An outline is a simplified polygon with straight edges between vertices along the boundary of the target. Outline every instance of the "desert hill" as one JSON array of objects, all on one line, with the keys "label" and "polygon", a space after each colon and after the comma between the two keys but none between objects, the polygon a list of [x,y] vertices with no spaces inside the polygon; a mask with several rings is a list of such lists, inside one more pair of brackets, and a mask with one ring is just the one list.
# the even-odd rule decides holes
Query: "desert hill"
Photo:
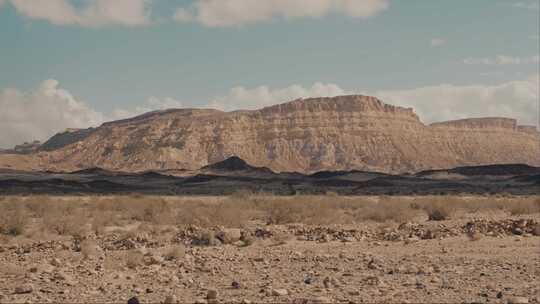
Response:
[{"label": "desert hill", "polygon": [[283,171],[309,173],[320,171],[347,171],[354,170],[387,173],[417,172],[425,170],[494,164],[519,163],[540,166],[540,134],[534,127],[518,126],[516,120],[508,118],[476,118],[430,124],[423,124],[412,109],[388,105],[373,97],[352,95],[328,98],[301,99],[257,110],[228,112],[206,109],[175,109],[151,112],[134,118],[106,123],[96,128],[68,131],[55,135],[36,152],[29,155],[0,155],[0,168],[30,170],[72,171],[97,167],[115,171],[134,172],[183,169],[194,170],[236,156],[259,168],[267,168],[275,172]]}]

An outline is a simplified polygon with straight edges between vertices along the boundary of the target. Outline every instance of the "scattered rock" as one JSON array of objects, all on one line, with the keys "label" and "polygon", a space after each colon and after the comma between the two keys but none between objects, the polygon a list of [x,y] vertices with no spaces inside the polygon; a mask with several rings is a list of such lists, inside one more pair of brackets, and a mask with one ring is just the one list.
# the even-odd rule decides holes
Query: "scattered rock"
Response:
[{"label": "scattered rock", "polygon": [[15,289],[15,294],[25,294],[32,293],[34,290],[34,288],[32,284],[22,284],[24,285],[17,286]]},{"label": "scattered rock", "polygon": [[231,283],[231,287],[235,289],[240,289],[241,287],[240,283],[236,281],[234,281]]},{"label": "scattered rock", "polygon": [[242,232],[241,229],[234,228],[230,228],[228,229],[222,229],[216,234],[216,238],[217,238],[224,244],[230,244],[236,242],[240,240],[242,236]]},{"label": "scattered rock", "polygon": [[178,302],[178,300],[176,296],[174,295],[170,295],[166,297],[163,303],[166,304],[177,304]]},{"label": "scattered rock", "polygon": [[311,302],[313,303],[320,304],[332,303],[332,300],[330,298],[324,297],[315,297],[317,298],[313,298]]},{"label": "scattered rock", "polygon": [[137,297],[134,297],[130,298],[127,302],[127,304],[140,304],[140,302],[138,298]]},{"label": "scattered rock", "polygon": [[507,303],[510,304],[525,304],[529,303],[529,302],[528,298],[519,296],[513,296],[515,297],[510,297],[507,299]]},{"label": "scattered rock", "polygon": [[207,292],[206,299],[210,300],[217,299],[218,295],[218,291],[215,289],[208,289]]},{"label": "scattered rock", "polygon": [[285,296],[289,294],[287,289],[272,289],[271,292],[272,295],[275,296]]}]

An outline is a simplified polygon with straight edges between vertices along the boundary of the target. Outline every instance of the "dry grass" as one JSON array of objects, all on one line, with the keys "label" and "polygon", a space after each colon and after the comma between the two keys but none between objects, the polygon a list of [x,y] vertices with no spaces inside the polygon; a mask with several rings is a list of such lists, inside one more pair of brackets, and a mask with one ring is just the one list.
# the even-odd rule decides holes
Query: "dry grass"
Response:
[{"label": "dry grass", "polygon": [[[52,233],[58,235],[82,239],[91,234],[100,235],[118,228],[133,225],[138,226],[137,231],[156,235],[192,224],[210,230],[217,227],[242,228],[254,221],[274,225],[298,223],[321,225],[359,223],[368,221],[401,223],[410,221],[443,220],[477,212],[505,212],[514,216],[540,213],[540,201],[539,197],[475,196],[374,197],[344,197],[332,194],[317,196],[302,196],[280,197],[240,192],[229,197],[209,198],[169,198],[149,196],[81,197],[60,197],[44,196],[6,197],[0,198],[0,234],[3,238],[16,236],[31,231]],[[200,236],[201,242],[211,244],[216,240],[209,234]]]},{"label": "dry grass", "polygon": [[1,203],[0,218],[0,234],[15,236],[23,234],[26,228],[29,221],[28,215],[25,211],[23,206],[10,202],[5,203]]}]

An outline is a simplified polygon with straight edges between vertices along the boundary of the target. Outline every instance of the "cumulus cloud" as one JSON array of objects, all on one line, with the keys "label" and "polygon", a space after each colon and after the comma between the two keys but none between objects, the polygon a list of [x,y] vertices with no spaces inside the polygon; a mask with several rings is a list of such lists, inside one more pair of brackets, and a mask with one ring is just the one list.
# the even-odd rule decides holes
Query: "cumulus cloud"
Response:
[{"label": "cumulus cloud", "polygon": [[313,86],[306,88],[299,85],[294,85],[284,88],[272,89],[266,86],[261,86],[256,88],[250,89],[239,87],[232,88],[227,95],[215,98],[204,107],[213,108],[228,111],[242,109],[250,110],[272,105],[300,98],[313,97],[329,97],[347,94],[348,92],[333,84],[315,83]]},{"label": "cumulus cloud", "polygon": [[22,92],[16,89],[5,89],[0,91],[0,129],[2,130],[0,138],[0,146],[5,147],[10,147],[25,141],[40,140],[44,140],[57,132],[62,131],[67,128],[71,128],[95,126],[104,121],[104,115],[93,110],[83,102],[78,100],[67,91],[59,87],[58,81],[50,79],[41,83],[38,88],[30,92]]},{"label": "cumulus cloud", "polygon": [[383,90],[377,91],[357,90],[346,90],[335,84],[329,84],[317,83],[311,87],[306,87],[295,85],[284,88],[272,89],[265,86],[249,89],[242,87],[233,88],[227,95],[215,98],[206,106],[225,110],[248,109],[255,109],[303,97],[332,96],[351,94],[361,94],[375,96],[387,103],[407,107],[413,107],[424,123],[428,123],[472,117],[498,116],[516,118],[523,124],[537,125],[540,81],[538,75],[534,75],[526,79],[507,82],[497,85],[490,86],[482,85],[459,86],[447,84],[402,90]]},{"label": "cumulus cloud", "polygon": [[84,2],[86,4],[80,7],[74,4],[78,1],[70,0],[48,0],[44,1],[28,0],[9,0],[18,13],[28,18],[33,19],[45,20],[56,25],[75,25],[91,27],[95,27],[112,24],[127,26],[132,26],[145,25],[150,23],[150,4],[149,0],[92,0]]},{"label": "cumulus cloud", "polygon": [[536,55],[528,57],[518,57],[502,55],[498,55],[494,57],[490,57],[474,58],[472,57],[464,59],[463,62],[468,65],[512,65],[527,64],[540,63],[540,56]]},{"label": "cumulus cloud", "polygon": [[373,92],[373,94],[388,103],[409,107],[413,107],[425,123],[473,117],[498,116],[516,118],[521,124],[538,125],[538,115],[540,79],[538,73],[523,80],[506,82],[498,85],[488,86],[483,85],[457,86],[449,84],[404,90],[382,91]]},{"label": "cumulus cloud", "polygon": [[158,110],[162,110],[176,108],[183,108],[184,106],[182,102],[170,97],[161,98],[155,97],[151,97],[142,105],[135,106],[133,109],[115,109],[110,117],[108,117],[109,120],[122,119],[136,116],[145,113],[152,111]]},{"label": "cumulus cloud", "polygon": [[[335,84],[327,83],[317,83],[308,87],[293,85],[283,88],[271,88],[264,86],[254,88],[234,87],[225,95],[213,98],[203,106],[228,111],[242,109],[256,109],[300,98],[357,94],[376,96],[388,104],[414,108],[416,112],[425,123],[473,117],[499,116],[516,118],[521,124],[538,125],[538,111],[540,83],[540,76],[536,74],[522,80],[510,81],[495,85],[481,85],[459,86],[448,84],[401,90],[382,90],[376,91],[358,90],[346,90]],[[106,115],[93,109],[64,89],[60,88],[57,80],[46,80],[37,88],[28,92],[22,92],[16,89],[5,89],[0,91],[0,128],[2,132],[0,138],[0,147],[11,147],[24,141],[45,140],[56,133],[67,128],[97,126],[106,121],[130,117],[151,111],[172,108],[181,108],[185,106],[200,107],[195,105],[187,105],[175,99],[150,97],[146,102],[130,109],[118,109]]]},{"label": "cumulus cloud", "polygon": [[431,41],[431,46],[434,47],[439,47],[444,45],[448,42],[445,39],[441,38],[433,38]]},{"label": "cumulus cloud", "polygon": [[195,21],[210,27],[220,27],[233,26],[270,21],[276,18],[285,18],[289,19],[307,17],[316,18],[332,13],[337,13],[356,18],[367,18],[375,15],[388,8],[389,5],[388,0],[266,0],[262,1],[258,0],[197,0],[189,7],[182,7],[177,10],[174,17],[176,21],[183,22]]}]

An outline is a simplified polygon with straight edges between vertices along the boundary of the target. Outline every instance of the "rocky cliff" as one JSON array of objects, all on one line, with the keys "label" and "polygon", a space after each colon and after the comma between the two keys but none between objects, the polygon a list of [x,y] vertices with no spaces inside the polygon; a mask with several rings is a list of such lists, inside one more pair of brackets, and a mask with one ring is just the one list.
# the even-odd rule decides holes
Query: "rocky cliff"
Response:
[{"label": "rocky cliff", "polygon": [[[289,171],[310,172],[322,170],[349,170],[354,169],[395,173],[461,166],[508,163],[521,163],[540,166],[540,134],[535,128],[517,125],[516,120],[505,118],[487,118],[469,119],[424,125],[412,109],[388,105],[373,97],[354,95],[329,98],[302,99],[253,111],[224,112],[204,109],[178,109],[147,113],[135,118],[107,123],[95,129],[78,131],[81,136],[70,131],[68,139],[56,137],[55,145],[45,145],[56,149],[35,154],[40,169],[67,170],[94,167],[126,171],[139,171],[153,169],[197,169],[235,155],[258,167],[266,167],[276,171]],[[68,145],[61,146],[62,141]]]}]

